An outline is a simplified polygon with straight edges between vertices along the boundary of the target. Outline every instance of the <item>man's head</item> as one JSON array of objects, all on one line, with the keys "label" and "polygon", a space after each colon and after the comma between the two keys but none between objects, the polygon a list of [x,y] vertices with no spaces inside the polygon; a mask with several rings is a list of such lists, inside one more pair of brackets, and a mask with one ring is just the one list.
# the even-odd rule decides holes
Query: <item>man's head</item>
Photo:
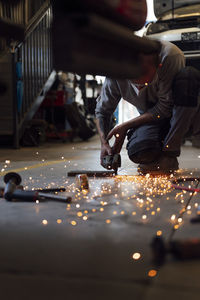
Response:
[{"label": "man's head", "polygon": [[140,53],[139,58],[141,62],[141,75],[137,78],[132,79],[132,82],[137,84],[141,84],[150,83],[153,79],[156,73],[157,69],[161,66],[160,61],[160,57],[159,53],[155,53],[156,54],[141,54]]}]

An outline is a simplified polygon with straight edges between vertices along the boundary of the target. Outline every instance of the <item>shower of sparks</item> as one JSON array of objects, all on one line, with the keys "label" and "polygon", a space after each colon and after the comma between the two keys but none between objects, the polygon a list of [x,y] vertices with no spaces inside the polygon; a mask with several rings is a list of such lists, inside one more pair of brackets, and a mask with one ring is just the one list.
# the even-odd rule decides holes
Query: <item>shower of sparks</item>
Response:
[{"label": "shower of sparks", "polygon": [[145,175],[147,176],[116,176],[116,180],[123,183],[124,182],[129,182],[134,183],[133,188],[134,190],[138,190],[142,188],[143,192],[144,196],[146,193],[147,201],[151,202],[152,201],[151,196],[156,195],[165,195],[172,191],[171,183],[169,179],[169,176],[160,176],[154,177],[150,176],[150,174]]},{"label": "shower of sparks", "polygon": [[176,219],[176,215],[173,214],[171,217],[171,221],[174,221]]},{"label": "shower of sparks", "polygon": [[49,224],[48,223],[48,221],[44,219],[43,221],[42,219],[42,224],[45,225]]},{"label": "shower of sparks", "polygon": [[141,254],[139,253],[134,253],[132,257],[134,260],[139,260],[141,258]]},{"label": "shower of sparks", "polygon": [[[116,220],[124,215],[127,217],[131,216],[138,219],[145,224],[151,222],[157,215],[162,213],[161,201],[168,200],[171,198],[167,195],[174,191],[171,185],[171,180],[173,179],[173,175],[167,176],[152,176],[148,174],[145,176],[137,176],[139,175],[131,176],[126,175],[120,176],[116,176],[111,180],[106,179],[97,187],[97,181],[89,179],[90,185],[90,191],[86,191],[78,189],[75,183],[71,183],[65,178],[63,186],[72,197],[72,203],[67,205],[66,209],[68,213],[72,213],[74,208],[80,209],[79,210],[74,216],[78,219],[82,218],[84,220],[87,214],[87,220],[90,213],[96,213],[95,216],[98,216],[98,212],[109,217],[105,220],[112,220],[113,217]],[[174,228],[178,228],[181,223],[182,225],[182,214],[185,212],[183,206],[177,216],[172,215],[170,221],[174,223]],[[179,191],[174,196],[175,200],[180,200],[180,203],[184,204],[184,199],[185,191]],[[199,203],[195,203],[195,205],[188,205],[186,209],[187,214],[191,214],[192,207],[197,208]],[[39,181],[33,179],[30,175],[28,184],[24,187],[26,190],[30,189],[29,184]],[[88,209],[87,204],[92,202],[90,201],[95,201],[100,204],[93,208]],[[52,182],[48,184],[48,188],[56,187],[57,183]],[[113,205],[113,209],[109,212],[110,205]],[[129,208],[124,210],[126,204],[126,202]],[[45,175],[41,174],[42,178],[45,179]],[[64,156],[60,158],[64,160]],[[81,206],[82,206],[82,210],[80,210]]]},{"label": "shower of sparks", "polygon": [[108,218],[106,221],[107,224],[110,224],[111,222],[110,218],[109,220]]},{"label": "shower of sparks", "polygon": [[[198,193],[176,190],[172,187],[171,182],[174,176],[152,176],[148,174],[145,176],[130,176],[126,175],[120,176],[118,175],[113,178],[96,180],[96,178],[89,179],[89,190],[85,190],[78,187],[74,181],[72,184],[70,178],[62,177],[62,187],[66,189],[66,193],[72,197],[72,203],[63,206],[63,213],[56,216],[53,223],[59,228],[63,228],[64,225],[69,227],[72,231],[76,232],[76,228],[71,227],[90,226],[91,222],[100,222],[109,231],[113,230],[116,223],[121,221],[129,223],[137,223],[145,225],[155,222],[156,217],[161,218],[164,211],[164,204],[166,200],[169,207],[169,200],[176,203],[175,209],[167,216],[166,220],[170,224],[172,231],[179,230],[184,222],[183,214],[191,215],[195,211],[200,214],[200,209],[198,210],[200,204],[197,197],[194,202],[189,203],[187,200],[190,196],[196,196]],[[37,184],[41,185],[45,188],[50,188],[58,186],[61,187],[60,180],[56,180],[53,182],[48,182],[48,178],[44,174],[40,174],[37,179],[30,176],[23,180],[24,190],[33,190],[38,189]],[[78,166],[78,164],[66,160],[62,155],[63,171],[71,166]],[[42,210],[44,203],[36,200],[35,210],[37,214]],[[1,172],[5,172],[8,166],[10,169],[10,160],[5,160],[1,167]],[[138,261],[142,256],[140,252],[136,252],[131,255],[131,260]],[[151,278],[157,276],[157,271],[153,269],[146,272],[146,275]],[[159,237],[163,235],[160,225],[158,228],[153,227],[154,233]],[[39,223],[46,227],[45,230],[48,230],[49,221],[44,219]],[[46,162],[40,155],[39,162]],[[190,182],[189,187],[194,187],[194,183]],[[23,170],[29,170],[26,165]],[[179,185],[185,186],[184,182]],[[53,166],[50,170],[54,172]],[[39,155],[37,151],[35,155]],[[76,148],[72,147],[73,151]],[[62,223],[63,225],[56,225]]]},{"label": "shower of sparks", "polygon": [[82,212],[78,212],[77,215],[78,217],[82,217],[83,215],[83,213]]},{"label": "shower of sparks", "polygon": [[[71,195],[72,199],[71,204],[64,205],[63,215],[59,213],[56,219],[56,224],[62,224],[70,228],[82,226],[90,226],[91,222],[101,222],[101,225],[106,226],[107,230],[113,230],[117,222],[129,222],[142,224],[146,226],[156,221],[156,217],[161,218],[165,208],[163,204],[166,203],[169,207],[169,200],[177,204],[174,209],[166,219],[170,225],[172,232],[179,230],[184,222],[183,214],[191,215],[194,209],[197,215],[199,206],[197,193],[189,193],[185,190],[181,191],[173,188],[171,183],[174,178],[174,175],[166,176],[152,176],[148,174],[145,176],[131,176],[125,175],[102,179],[90,178],[88,179],[90,190],[85,190],[78,188],[75,181],[72,183],[70,178],[62,177],[62,185],[60,180],[49,182],[44,173],[39,175],[38,179],[28,176],[24,183],[24,190],[33,190],[38,189],[37,184],[44,184],[43,188],[51,188],[59,186],[66,189],[67,196]],[[37,215],[44,205],[42,201],[36,200],[35,210]],[[136,252],[132,254],[132,260],[136,261],[141,259],[141,253]],[[163,235],[163,231],[158,226],[152,234],[155,234],[159,237]],[[147,276],[152,278],[157,275],[157,271],[153,269],[147,272]],[[197,196],[194,201],[190,203],[187,200],[189,196]],[[45,218],[41,223],[44,227],[49,224]],[[9,161],[5,160],[6,165],[1,165],[4,169],[9,165]],[[63,155],[63,169],[67,166]],[[194,187],[194,183],[190,182],[187,186]],[[186,184],[183,179],[182,185]],[[55,168],[50,168],[53,172]],[[57,195],[61,194],[56,192]]]},{"label": "shower of sparks", "polygon": [[162,231],[160,230],[157,231],[157,236],[161,236],[162,235]]},{"label": "shower of sparks", "polygon": [[77,224],[77,222],[73,220],[72,222],[71,220],[71,225],[74,226],[78,225]]},{"label": "shower of sparks", "polygon": [[152,269],[152,271],[151,269],[148,273],[148,276],[153,278],[154,277],[157,275],[157,271]]}]

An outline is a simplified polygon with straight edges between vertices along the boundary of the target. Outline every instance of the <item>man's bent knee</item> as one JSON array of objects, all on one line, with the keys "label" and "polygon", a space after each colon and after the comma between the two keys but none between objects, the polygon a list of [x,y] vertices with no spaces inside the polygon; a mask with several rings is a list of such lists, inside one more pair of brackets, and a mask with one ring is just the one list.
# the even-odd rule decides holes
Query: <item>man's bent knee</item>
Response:
[{"label": "man's bent knee", "polygon": [[135,163],[142,164],[146,164],[151,163],[157,160],[158,160],[159,156],[160,156],[161,152],[160,150],[151,149],[147,149],[139,152],[137,152],[133,154],[128,153],[129,157],[129,159]]}]

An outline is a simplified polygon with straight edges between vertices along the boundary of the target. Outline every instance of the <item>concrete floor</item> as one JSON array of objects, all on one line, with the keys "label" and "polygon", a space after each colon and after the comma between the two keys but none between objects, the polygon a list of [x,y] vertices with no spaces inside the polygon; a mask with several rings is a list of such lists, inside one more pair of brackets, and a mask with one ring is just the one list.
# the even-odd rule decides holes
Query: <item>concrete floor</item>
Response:
[{"label": "concrete floor", "polygon": [[[38,148],[25,148],[18,150],[0,149],[1,162],[0,167],[1,172],[0,185],[4,185],[2,176],[7,172],[12,170],[21,174],[26,189],[62,186],[68,188],[64,195],[71,195],[73,199],[71,206],[55,202],[29,203],[10,203],[0,199],[0,299],[30,300],[41,299],[127,299],[178,299],[199,299],[200,289],[199,279],[200,275],[200,260],[179,261],[174,259],[172,255],[168,255],[165,264],[160,267],[155,266],[152,261],[152,253],[150,245],[153,237],[160,231],[165,239],[169,238],[177,221],[177,217],[189,198],[189,193],[185,193],[172,189],[168,177],[153,177],[124,176],[137,174],[136,166],[128,160],[125,148],[122,152],[122,167],[119,171],[120,178],[89,179],[90,191],[86,194],[76,191],[75,178],[67,178],[67,171],[78,169],[102,170],[99,164],[99,144],[98,137],[94,137],[90,142],[81,142],[61,144],[56,143],[46,144]],[[193,237],[200,238],[199,230],[200,224],[191,225],[190,218],[196,215],[196,206],[200,201],[198,193],[192,199],[182,217],[183,220],[174,234],[173,239]],[[193,148],[188,144],[182,148],[182,155],[179,161],[182,169],[177,175],[200,176],[200,150]],[[133,259],[133,253],[139,253],[141,257],[137,260]],[[176,215],[175,221],[171,220],[171,215]]]}]

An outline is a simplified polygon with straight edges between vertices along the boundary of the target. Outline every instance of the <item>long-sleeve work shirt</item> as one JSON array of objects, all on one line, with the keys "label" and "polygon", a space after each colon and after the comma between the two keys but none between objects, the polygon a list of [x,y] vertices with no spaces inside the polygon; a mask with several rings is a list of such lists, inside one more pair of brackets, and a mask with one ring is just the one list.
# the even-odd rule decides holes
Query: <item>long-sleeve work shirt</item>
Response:
[{"label": "long-sleeve work shirt", "polygon": [[101,93],[97,100],[96,111],[96,117],[98,118],[111,116],[115,110],[121,98],[135,106],[140,113],[150,112],[155,119],[159,119],[170,118],[172,114],[173,103],[172,92],[172,83],[175,76],[185,65],[185,58],[183,53],[180,49],[170,42],[162,41],[162,46],[160,54],[161,66],[157,71],[152,82],[142,88],[143,89],[138,90],[136,85],[133,84],[131,80],[122,79],[118,80],[114,79],[106,78],[102,88]]}]

